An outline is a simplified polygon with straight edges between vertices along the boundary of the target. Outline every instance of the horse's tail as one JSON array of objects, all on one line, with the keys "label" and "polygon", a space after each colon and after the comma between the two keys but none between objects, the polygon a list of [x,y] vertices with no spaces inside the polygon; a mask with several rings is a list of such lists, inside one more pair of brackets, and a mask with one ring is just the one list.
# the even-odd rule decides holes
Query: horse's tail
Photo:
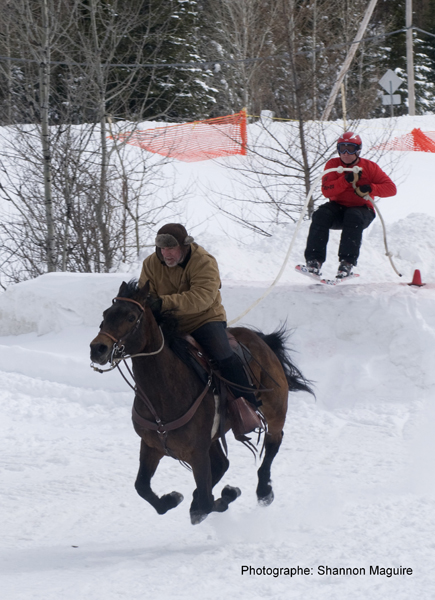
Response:
[{"label": "horse's tail", "polygon": [[306,379],[301,372],[291,361],[286,343],[290,335],[286,328],[285,323],[277,330],[270,334],[264,334],[260,332],[256,332],[259,336],[271,349],[274,352],[283,368],[289,387],[289,391],[304,391],[309,393],[315,395],[311,386],[312,382]]}]

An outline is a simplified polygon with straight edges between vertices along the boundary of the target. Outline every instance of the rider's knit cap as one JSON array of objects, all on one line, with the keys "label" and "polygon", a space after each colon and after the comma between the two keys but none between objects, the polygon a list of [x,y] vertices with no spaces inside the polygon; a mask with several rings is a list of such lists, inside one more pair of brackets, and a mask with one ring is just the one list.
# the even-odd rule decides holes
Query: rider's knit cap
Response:
[{"label": "rider's knit cap", "polygon": [[184,226],[178,223],[169,223],[160,228],[155,239],[155,244],[157,248],[169,248],[179,246],[189,246],[194,240],[193,236],[189,236]]}]

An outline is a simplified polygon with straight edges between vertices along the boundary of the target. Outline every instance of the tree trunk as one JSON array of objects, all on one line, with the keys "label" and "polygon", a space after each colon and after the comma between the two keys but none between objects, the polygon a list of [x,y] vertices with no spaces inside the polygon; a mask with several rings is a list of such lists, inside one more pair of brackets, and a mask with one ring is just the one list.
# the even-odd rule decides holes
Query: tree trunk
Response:
[{"label": "tree trunk", "polygon": [[[96,21],[96,0],[91,0],[91,19],[94,44],[96,75],[99,95],[98,110],[98,120],[100,124],[101,157],[100,186],[96,210],[96,218],[101,237],[101,241],[104,260],[103,270],[107,272],[112,268],[113,258],[110,243],[109,228],[105,218],[105,212],[107,197],[108,152],[107,143],[106,110],[106,104],[104,80],[102,69],[101,54]],[[101,264],[97,270],[101,271]]]},{"label": "tree trunk", "polygon": [[[292,74],[293,84],[293,94],[294,102],[299,128],[299,138],[303,164],[304,180],[306,196],[309,192],[311,183],[310,180],[310,176],[311,172],[308,159],[305,136],[303,115],[299,98],[299,84],[297,72],[297,68],[295,62],[295,51],[294,42],[295,38],[294,31],[294,3],[292,0],[291,5],[291,13],[289,22],[290,26],[289,46],[290,66]],[[308,206],[308,215],[311,216],[314,206],[314,199],[312,198]]]},{"label": "tree trunk", "polygon": [[317,121],[318,94],[317,67],[317,54],[316,56],[317,48],[316,49],[317,41],[317,0],[314,0],[313,5],[313,23],[312,46],[313,50],[312,57],[312,66],[313,78],[312,82],[313,98],[313,112],[312,119]]},{"label": "tree trunk", "polygon": [[41,0],[42,26],[42,58],[40,66],[40,87],[41,138],[43,158],[44,199],[45,203],[46,227],[46,253],[47,271],[50,272],[56,271],[56,252],[51,179],[51,160],[50,135],[48,122],[49,118],[50,71],[50,46],[48,5],[47,0]]}]

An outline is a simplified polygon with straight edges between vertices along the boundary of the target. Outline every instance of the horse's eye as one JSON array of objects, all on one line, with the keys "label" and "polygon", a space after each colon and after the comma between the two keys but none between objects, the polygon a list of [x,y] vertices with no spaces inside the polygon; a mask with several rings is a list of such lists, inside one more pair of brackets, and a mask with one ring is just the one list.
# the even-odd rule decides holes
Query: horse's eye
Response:
[{"label": "horse's eye", "polygon": [[136,319],[135,315],[131,315],[128,317],[128,321],[130,322],[134,322]]}]

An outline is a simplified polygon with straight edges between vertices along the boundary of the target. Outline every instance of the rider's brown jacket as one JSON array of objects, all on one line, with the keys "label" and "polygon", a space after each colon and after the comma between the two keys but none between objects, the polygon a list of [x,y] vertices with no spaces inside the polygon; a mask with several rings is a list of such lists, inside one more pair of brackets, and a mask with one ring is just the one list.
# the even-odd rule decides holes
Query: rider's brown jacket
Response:
[{"label": "rider's brown jacket", "polygon": [[203,248],[195,243],[191,243],[191,256],[184,266],[169,267],[162,263],[155,252],[144,260],[138,286],[142,287],[149,279],[151,293],[158,295],[162,300],[162,310],[175,309],[179,320],[181,333],[190,333],[206,323],[213,321],[226,321],[226,314],[222,303],[220,291],[221,284],[219,271],[216,259]]}]

